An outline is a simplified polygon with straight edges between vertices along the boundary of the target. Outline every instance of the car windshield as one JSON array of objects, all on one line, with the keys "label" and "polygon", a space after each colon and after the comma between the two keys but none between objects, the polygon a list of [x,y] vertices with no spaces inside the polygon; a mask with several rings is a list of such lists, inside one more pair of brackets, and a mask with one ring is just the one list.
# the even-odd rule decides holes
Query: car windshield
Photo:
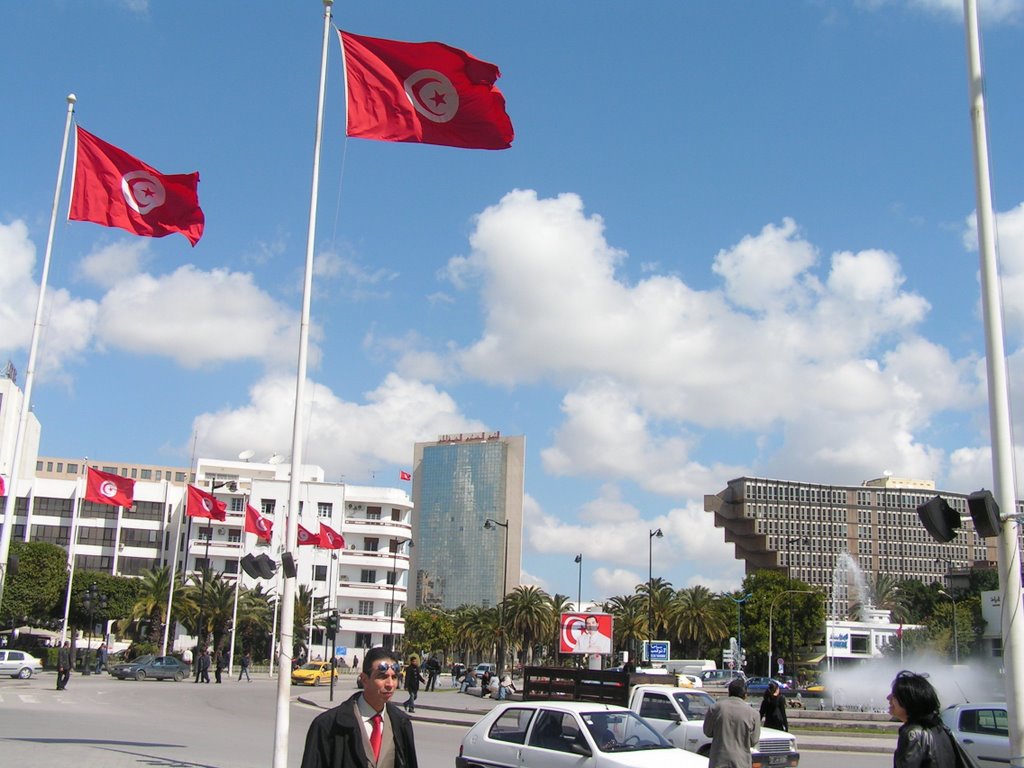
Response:
[{"label": "car windshield", "polygon": [[323,664],[318,662],[311,662],[303,665],[300,669],[304,670],[319,671],[323,668]]},{"label": "car windshield", "polygon": [[582,713],[581,717],[598,747],[602,752],[627,752],[665,748],[672,749],[672,745],[667,742],[647,723],[631,711],[603,711]]},{"label": "car windshield", "polygon": [[715,703],[715,699],[711,695],[700,692],[675,692],[674,697],[679,706],[689,719],[704,719],[708,710]]}]

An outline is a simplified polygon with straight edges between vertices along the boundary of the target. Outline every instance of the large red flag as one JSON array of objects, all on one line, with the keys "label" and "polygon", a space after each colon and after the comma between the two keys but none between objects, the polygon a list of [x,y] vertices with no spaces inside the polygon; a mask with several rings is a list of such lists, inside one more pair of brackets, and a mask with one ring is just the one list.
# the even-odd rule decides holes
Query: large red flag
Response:
[{"label": "large red flag", "polygon": [[344,537],[340,534],[321,522],[320,524],[319,539],[320,540],[319,547],[327,549],[343,549],[345,545]]},{"label": "large red flag", "polygon": [[475,149],[504,149],[510,147],[514,136],[512,124],[505,110],[504,96],[494,84],[501,73],[497,66],[477,59],[461,50],[439,42],[410,43],[356,35],[339,30],[344,57],[347,86],[347,135],[384,141],[415,142]]},{"label": "large red flag", "polygon": [[320,540],[319,535],[314,534],[305,528],[299,523],[297,530],[297,546],[306,546],[311,545],[320,546]]},{"label": "large red flag", "polygon": [[126,507],[132,507],[135,481],[129,478],[122,477],[116,474],[94,470],[90,466],[87,470],[87,478],[85,500],[96,503]]},{"label": "large red flag", "polygon": [[175,233],[182,233],[194,247],[204,232],[204,214],[199,206],[197,188],[200,174],[164,175],[138,159],[78,127],[71,204],[68,219],[93,222],[110,227],[118,227],[141,236],[160,237]]},{"label": "large red flag", "polygon": [[188,484],[187,491],[186,514],[191,517],[206,518],[218,521],[226,521],[226,503],[216,499],[214,495]]},{"label": "large red flag", "polygon": [[400,481],[411,481],[412,477],[411,473],[404,471],[400,471]]},{"label": "large red flag", "polygon": [[6,496],[6,491],[5,484],[4,480],[2,476],[0,476],[0,497]]},{"label": "large red flag", "polygon": [[244,528],[246,532],[255,534],[256,536],[269,542],[272,536],[273,520],[264,517],[251,505],[246,505],[246,511],[245,526]]}]

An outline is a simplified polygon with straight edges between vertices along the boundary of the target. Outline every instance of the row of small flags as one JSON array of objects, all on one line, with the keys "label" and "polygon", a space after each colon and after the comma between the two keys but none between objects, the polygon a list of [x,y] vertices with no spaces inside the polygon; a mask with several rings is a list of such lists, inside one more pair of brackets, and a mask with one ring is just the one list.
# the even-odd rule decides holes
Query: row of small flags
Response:
[{"label": "row of small flags", "polygon": [[[345,63],[347,93],[346,136],[393,142],[413,142],[474,149],[504,149],[510,147],[515,134],[501,92],[494,84],[501,73],[496,65],[476,59],[464,51],[438,42],[410,43],[356,35],[338,30]],[[137,158],[76,126],[76,147],[69,219],[123,229],[139,236],[160,237],[179,232],[195,246],[203,234],[205,218],[198,201],[199,173],[175,175],[163,174]]]}]

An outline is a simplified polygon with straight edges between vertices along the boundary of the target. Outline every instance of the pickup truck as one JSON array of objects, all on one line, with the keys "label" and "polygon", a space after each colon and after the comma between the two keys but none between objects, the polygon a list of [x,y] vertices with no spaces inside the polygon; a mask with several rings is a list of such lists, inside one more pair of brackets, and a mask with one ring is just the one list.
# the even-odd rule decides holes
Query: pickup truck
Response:
[{"label": "pickup truck", "polygon": [[[596,701],[628,707],[646,721],[675,746],[705,756],[709,755],[711,738],[703,734],[703,716],[716,700],[703,691],[666,685],[664,676],[647,675],[591,670],[529,667],[524,671],[523,700],[553,699],[559,700]],[[795,737],[786,732],[762,727],[758,747],[752,750],[752,768],[797,768],[799,760]]]}]

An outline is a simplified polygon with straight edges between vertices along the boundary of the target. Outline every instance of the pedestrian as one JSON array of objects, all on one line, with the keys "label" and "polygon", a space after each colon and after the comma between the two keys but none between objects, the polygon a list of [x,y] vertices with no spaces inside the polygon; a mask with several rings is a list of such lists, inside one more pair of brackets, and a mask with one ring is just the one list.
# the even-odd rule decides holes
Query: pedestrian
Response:
[{"label": "pedestrian", "polygon": [[500,680],[498,687],[497,700],[507,700],[512,693],[516,690],[510,674],[506,673]]},{"label": "pedestrian", "polygon": [[205,649],[200,653],[198,661],[198,682],[209,684],[210,680],[209,672],[211,664],[210,649]]},{"label": "pedestrian", "polygon": [[427,677],[425,691],[434,691],[436,688],[436,683],[441,671],[441,666],[440,661],[432,654],[425,664],[425,669],[427,673]]},{"label": "pedestrian", "polygon": [[358,670],[359,664],[359,658],[357,654],[353,659],[352,666],[353,671]]},{"label": "pedestrian", "polygon": [[197,645],[195,651],[194,676],[194,683],[198,683],[201,682],[201,669],[204,650]]},{"label": "pedestrian", "polygon": [[241,681],[243,674],[247,681],[251,683],[251,678],[249,674],[249,668],[251,664],[251,655],[249,651],[246,651],[241,660],[240,667],[240,671],[238,679],[239,683]]},{"label": "pedestrian", "polygon": [[418,767],[411,719],[391,700],[398,687],[400,665],[391,651],[378,647],[366,652],[359,680],[362,689],[336,707],[320,714],[312,722],[307,733],[301,764],[301,768],[410,768]]},{"label": "pedestrian", "polygon": [[489,669],[485,668],[480,677],[480,684],[481,690],[480,697],[483,698],[489,695],[490,691],[490,684],[492,679],[492,675]]},{"label": "pedestrian", "polygon": [[94,674],[98,674],[107,669],[108,657],[108,649],[106,643],[101,643],[97,653],[96,664],[94,670]]},{"label": "pedestrian", "polygon": [[408,712],[415,712],[415,704],[418,694],[420,684],[424,682],[416,656],[412,656],[405,670],[404,683],[405,690],[409,692],[409,697],[403,705]]},{"label": "pedestrian", "polygon": [[451,687],[454,688],[458,686],[464,674],[465,666],[460,663],[453,663],[451,670],[451,676],[452,678]]},{"label": "pedestrian", "polygon": [[786,701],[780,686],[775,680],[771,680],[766,688],[759,710],[762,721],[764,727],[777,729],[788,732],[788,719],[786,711]]},{"label": "pedestrian", "polygon": [[215,680],[217,684],[222,684],[222,674],[224,669],[227,665],[227,661],[224,654],[224,650],[222,649],[217,652],[215,663]]},{"label": "pedestrian", "polygon": [[468,693],[470,688],[474,687],[476,683],[476,677],[474,671],[467,669],[463,674],[461,679],[460,692],[463,693]]},{"label": "pedestrian", "polygon": [[62,646],[59,648],[57,658],[57,669],[56,690],[64,690],[67,686],[74,663],[74,653],[71,647],[70,641],[65,640]]},{"label": "pedestrian", "polygon": [[[957,768],[958,745],[940,719],[940,704],[936,691],[924,675],[902,670],[893,681],[888,697],[890,715],[901,722],[893,762],[894,768]],[[969,766],[973,764],[969,758],[964,758]]]},{"label": "pedestrian", "polygon": [[709,756],[708,768],[752,768],[752,756],[751,749],[757,746],[760,736],[760,720],[758,715],[746,701],[746,684],[742,678],[735,678],[728,684],[728,697],[720,700],[710,707],[703,722],[703,733],[712,738]]}]

